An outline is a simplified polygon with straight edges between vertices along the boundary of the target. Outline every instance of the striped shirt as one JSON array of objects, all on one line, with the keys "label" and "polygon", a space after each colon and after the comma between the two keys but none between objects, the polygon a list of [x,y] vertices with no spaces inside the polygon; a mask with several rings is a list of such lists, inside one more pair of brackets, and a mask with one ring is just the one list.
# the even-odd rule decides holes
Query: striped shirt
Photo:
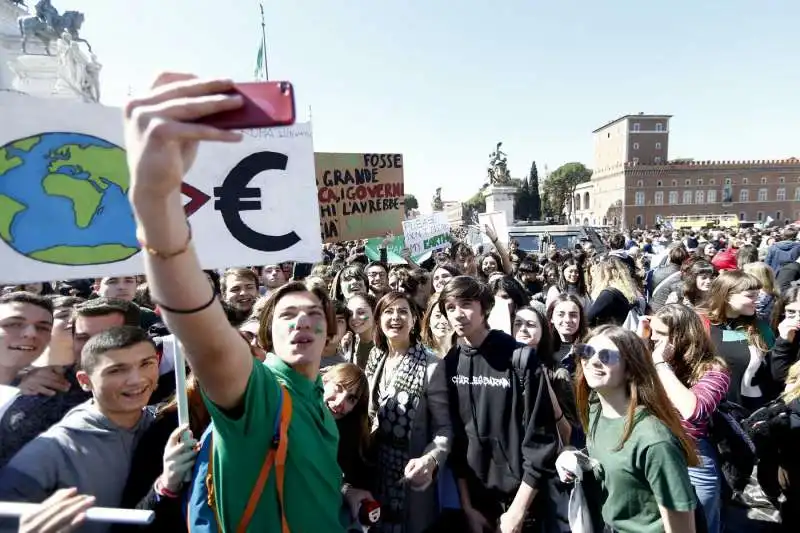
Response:
[{"label": "striped shirt", "polygon": [[682,424],[687,433],[695,439],[708,438],[708,426],[710,418],[726,395],[730,384],[730,376],[726,370],[715,369],[707,371],[691,389],[697,400],[696,406],[691,416],[687,419],[682,419]]}]

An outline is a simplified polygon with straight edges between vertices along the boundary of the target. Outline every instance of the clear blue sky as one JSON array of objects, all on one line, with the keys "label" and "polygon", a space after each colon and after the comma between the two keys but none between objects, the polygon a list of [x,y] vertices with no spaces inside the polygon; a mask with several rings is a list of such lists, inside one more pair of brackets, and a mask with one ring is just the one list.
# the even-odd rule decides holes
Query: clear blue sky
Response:
[{"label": "clear blue sky", "polygon": [[[404,153],[406,191],[416,195],[426,210],[435,187],[442,186],[444,200],[469,198],[485,179],[488,156],[497,141],[503,141],[513,177],[522,177],[535,159],[541,172],[575,160],[591,165],[593,128],[620,115],[639,112],[672,114],[670,156],[709,159],[761,159],[800,156],[797,127],[800,122],[797,21],[800,17],[800,1],[784,0],[563,1],[516,0],[492,3],[474,0],[285,0],[265,2],[270,79],[288,79],[296,85],[301,119],[312,106],[315,150],[323,151]],[[102,78],[105,104],[119,105],[131,90],[142,91],[158,70],[171,69],[244,80],[252,80],[261,29],[257,0],[53,0],[58,10],[75,9],[86,12],[83,35],[91,41],[104,67]]]}]

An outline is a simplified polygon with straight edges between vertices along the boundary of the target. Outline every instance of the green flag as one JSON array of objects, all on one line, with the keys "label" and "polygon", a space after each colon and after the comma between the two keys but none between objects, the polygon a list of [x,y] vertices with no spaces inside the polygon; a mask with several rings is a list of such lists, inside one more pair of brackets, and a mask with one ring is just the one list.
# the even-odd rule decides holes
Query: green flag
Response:
[{"label": "green flag", "polygon": [[263,71],[264,60],[265,52],[263,39],[259,46],[256,62],[256,66],[254,75],[256,79],[260,79],[262,75]]}]

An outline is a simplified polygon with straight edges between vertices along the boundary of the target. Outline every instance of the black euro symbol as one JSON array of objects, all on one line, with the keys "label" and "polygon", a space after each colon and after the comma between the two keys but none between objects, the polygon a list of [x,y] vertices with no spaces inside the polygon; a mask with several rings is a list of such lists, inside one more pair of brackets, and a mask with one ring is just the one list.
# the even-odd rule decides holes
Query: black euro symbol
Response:
[{"label": "black euro symbol", "polygon": [[242,220],[241,211],[261,210],[261,188],[248,186],[252,179],[261,172],[271,170],[285,170],[289,158],[285,154],[266,151],[248,155],[237,164],[228,174],[220,187],[214,187],[215,202],[214,209],[220,212],[224,222],[233,237],[249,248],[266,252],[274,252],[287,249],[302,240],[294,231],[280,236],[268,235],[255,231]]}]

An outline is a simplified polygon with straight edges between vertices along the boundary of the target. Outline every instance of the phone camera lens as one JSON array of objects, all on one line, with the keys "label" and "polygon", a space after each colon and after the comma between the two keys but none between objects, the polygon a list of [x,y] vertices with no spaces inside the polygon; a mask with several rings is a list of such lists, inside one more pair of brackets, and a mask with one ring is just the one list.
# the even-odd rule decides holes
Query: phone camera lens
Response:
[{"label": "phone camera lens", "polygon": [[287,95],[290,91],[290,84],[287,82],[281,82],[280,87],[282,93]]}]

